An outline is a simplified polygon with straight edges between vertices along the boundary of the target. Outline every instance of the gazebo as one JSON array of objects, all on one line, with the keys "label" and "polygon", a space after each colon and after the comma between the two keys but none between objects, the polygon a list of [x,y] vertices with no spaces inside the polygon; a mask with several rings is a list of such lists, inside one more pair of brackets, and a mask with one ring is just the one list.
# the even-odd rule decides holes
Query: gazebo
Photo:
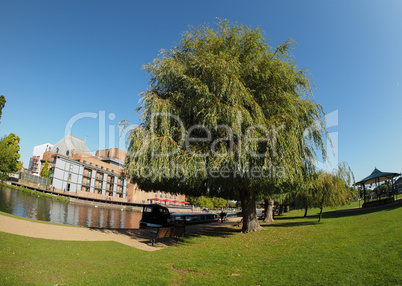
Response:
[{"label": "gazebo", "polygon": [[[377,205],[389,203],[394,201],[396,193],[394,183],[394,178],[399,176],[402,174],[387,172],[383,172],[375,168],[373,172],[367,177],[358,182],[354,184],[363,187],[363,192],[364,202],[363,207],[367,207]],[[382,198],[377,196],[377,199],[374,201],[370,201],[370,197],[366,193],[366,185],[370,185],[375,184],[379,187],[379,182],[387,181],[388,186],[390,187],[387,195],[385,199],[380,199]]]}]

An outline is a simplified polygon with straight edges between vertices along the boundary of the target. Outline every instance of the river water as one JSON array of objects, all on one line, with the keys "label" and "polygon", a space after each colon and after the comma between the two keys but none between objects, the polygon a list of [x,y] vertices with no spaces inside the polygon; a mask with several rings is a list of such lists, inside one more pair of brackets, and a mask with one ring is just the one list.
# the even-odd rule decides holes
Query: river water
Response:
[{"label": "river water", "polygon": [[0,185],[0,211],[27,218],[62,224],[99,228],[111,228],[116,229],[123,228],[138,229],[140,220],[142,215],[141,211],[127,209],[121,206],[115,206],[104,204],[87,202],[83,203],[82,201],[76,200],[67,202],[63,202],[49,198],[36,196],[31,194],[13,190]]}]

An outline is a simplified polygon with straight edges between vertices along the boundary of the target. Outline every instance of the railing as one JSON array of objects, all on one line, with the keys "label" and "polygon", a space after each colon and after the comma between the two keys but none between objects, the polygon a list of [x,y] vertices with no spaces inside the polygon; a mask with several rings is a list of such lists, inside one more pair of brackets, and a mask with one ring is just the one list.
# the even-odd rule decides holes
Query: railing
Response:
[{"label": "railing", "polygon": [[25,181],[36,184],[39,184],[43,186],[47,186],[51,184],[51,179],[46,178],[30,174],[26,173],[20,173],[20,177],[21,181]]}]

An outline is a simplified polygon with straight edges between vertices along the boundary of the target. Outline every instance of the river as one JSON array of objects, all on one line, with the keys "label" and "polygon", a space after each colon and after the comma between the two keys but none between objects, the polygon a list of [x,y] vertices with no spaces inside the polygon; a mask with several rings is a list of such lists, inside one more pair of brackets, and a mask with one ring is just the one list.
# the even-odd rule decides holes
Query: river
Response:
[{"label": "river", "polygon": [[32,194],[22,192],[10,189],[0,185],[0,211],[22,217],[38,220],[62,224],[99,228],[106,228],[119,229],[121,228],[138,229],[140,220],[142,215],[140,211],[118,206],[96,203],[85,202],[78,200],[71,200],[68,202],[64,202],[49,198],[36,196]]}]

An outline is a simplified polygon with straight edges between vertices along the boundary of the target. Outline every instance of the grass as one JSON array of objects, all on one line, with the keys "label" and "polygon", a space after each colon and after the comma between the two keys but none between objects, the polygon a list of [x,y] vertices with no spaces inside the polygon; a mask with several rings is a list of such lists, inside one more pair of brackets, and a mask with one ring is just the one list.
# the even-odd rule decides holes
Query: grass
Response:
[{"label": "grass", "polygon": [[276,218],[273,224],[262,224],[263,231],[243,235],[238,228],[223,229],[218,232],[203,232],[188,237],[178,244],[155,252],[146,252],[113,242],[79,242],[57,241],[29,238],[0,232],[0,285],[30,284],[37,285],[212,285],[397,285],[402,283],[402,276],[400,270],[402,266],[402,231],[400,218],[402,213],[400,204],[372,209],[335,211],[331,210],[324,212],[322,223],[318,223],[318,209],[309,210],[308,218],[303,218],[304,210],[295,210]]}]

